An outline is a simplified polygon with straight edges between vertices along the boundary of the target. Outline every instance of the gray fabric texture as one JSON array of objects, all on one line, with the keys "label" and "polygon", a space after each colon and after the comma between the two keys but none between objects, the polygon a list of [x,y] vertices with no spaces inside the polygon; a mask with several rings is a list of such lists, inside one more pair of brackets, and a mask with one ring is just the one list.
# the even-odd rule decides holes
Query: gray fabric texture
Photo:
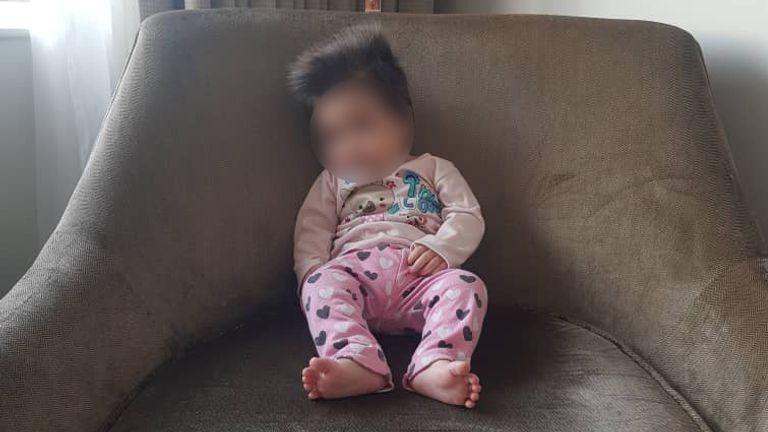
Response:
[{"label": "gray fabric texture", "polygon": [[[336,431],[355,430],[377,432],[412,430],[507,431],[511,430],[562,432],[585,431],[709,431],[696,414],[689,415],[665,388],[613,343],[585,329],[545,314],[505,307],[491,309],[482,339],[473,359],[473,367],[484,379],[481,403],[473,410],[444,405],[399,388],[392,392],[345,400],[309,402],[297,374],[315,351],[299,311],[285,313],[281,318],[266,316],[213,343],[199,347],[184,359],[165,365],[116,422],[111,432],[148,431],[222,431],[245,430]],[[418,336],[380,336],[397,383],[418,341]]]},{"label": "gray fabric texture", "polygon": [[[105,428],[136,394],[138,387],[162,362],[180,355],[194,342],[211,339],[232,326],[277,308],[296,308],[291,260],[293,217],[319,167],[307,145],[307,114],[288,94],[284,80],[286,65],[308,44],[352,22],[380,20],[410,77],[418,126],[416,150],[451,159],[468,179],[483,208],[487,226],[485,241],[466,267],[484,278],[493,307],[527,304],[592,326],[637,354],[651,375],[663,377],[715,431],[759,431],[768,429],[768,294],[763,243],[743,202],[728,147],[716,116],[699,47],[689,34],[670,26],[646,22],[536,16],[376,14],[252,9],[160,13],[146,19],[88,164],[61,221],[28,273],[0,302],[0,431],[95,431]],[[589,391],[599,389],[602,372],[626,367],[626,357],[596,360]],[[511,387],[482,402],[494,407],[519,400]],[[487,368],[483,381],[503,380],[505,369]],[[510,314],[508,328],[515,332],[521,324]],[[398,423],[407,429],[410,416],[403,411]],[[629,377],[622,395],[637,391]],[[664,405],[665,416],[681,419]],[[661,414],[648,409],[648,422]]]}]

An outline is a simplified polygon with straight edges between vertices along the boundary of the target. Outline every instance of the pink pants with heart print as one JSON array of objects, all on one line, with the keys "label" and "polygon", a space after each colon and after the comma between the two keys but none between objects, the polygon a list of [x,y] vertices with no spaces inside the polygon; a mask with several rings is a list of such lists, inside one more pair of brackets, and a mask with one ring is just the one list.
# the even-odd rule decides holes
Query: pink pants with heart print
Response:
[{"label": "pink pants with heart print", "polygon": [[410,380],[436,360],[470,360],[479,338],[487,306],[487,289],[482,279],[463,269],[447,269],[428,276],[419,276],[409,272],[407,262],[409,248],[398,245],[381,244],[375,247],[350,251],[329,261],[307,277],[301,291],[302,305],[319,357],[349,358],[369,369],[386,377],[388,384],[381,392],[394,388],[391,372],[385,356],[373,333],[398,334],[413,331],[422,333],[421,342],[414,353],[402,383],[405,388],[410,389]]}]

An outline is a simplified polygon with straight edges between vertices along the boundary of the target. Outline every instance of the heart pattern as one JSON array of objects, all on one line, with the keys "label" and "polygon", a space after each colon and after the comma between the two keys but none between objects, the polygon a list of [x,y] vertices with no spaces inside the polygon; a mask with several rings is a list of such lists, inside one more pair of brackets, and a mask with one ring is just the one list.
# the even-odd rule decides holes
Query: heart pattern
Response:
[{"label": "heart pattern", "polygon": [[357,335],[350,337],[350,339],[355,342],[359,343],[363,345],[369,346],[373,343],[370,339],[365,336],[361,335]]},{"label": "heart pattern", "polygon": [[350,305],[345,303],[343,303],[338,305],[334,308],[343,314],[349,316],[354,312],[354,308]]},{"label": "heart pattern", "polygon": [[345,274],[334,272],[333,274],[332,272],[332,277],[337,281],[342,282],[340,281],[345,281],[349,279],[347,275]]},{"label": "heart pattern", "polygon": [[440,280],[433,285],[432,286],[429,290],[430,291],[435,291],[440,290],[443,286],[445,282],[444,280]]},{"label": "heart pattern", "polygon": [[327,304],[325,306],[319,309],[317,309],[316,313],[318,317],[322,319],[326,319],[329,317],[330,313],[330,308]]},{"label": "heart pattern", "polygon": [[[405,265],[399,266],[404,252],[389,248],[389,244],[381,243],[373,248],[346,253],[344,260],[335,260],[332,267],[325,267],[307,277],[306,283],[319,285],[306,295],[303,306],[312,327],[313,341],[322,357],[334,355],[332,349],[343,350],[351,356],[361,355],[373,361],[386,362],[386,355],[369,332],[376,331],[387,327],[376,319],[380,313],[388,310],[386,320],[395,324],[395,328],[402,328],[404,333],[421,333],[419,343],[406,374],[411,379],[416,368],[427,366],[435,359],[434,348],[442,349],[456,360],[468,360],[479,336],[484,312],[475,310],[484,306],[482,281],[472,273],[451,270],[441,274],[434,283],[425,282],[423,277],[409,273]],[[463,284],[479,283],[473,287]],[[399,295],[392,297],[396,288]],[[428,324],[424,324],[424,317],[428,318]],[[371,264],[360,264],[370,260]]]},{"label": "heart pattern", "polygon": [[342,321],[334,324],[333,328],[338,332],[345,332],[351,327],[352,323],[348,321]]},{"label": "heart pattern", "polygon": [[324,330],[319,333],[317,337],[313,338],[316,346],[321,346],[325,344],[327,336],[327,334]]},{"label": "heart pattern", "polygon": [[431,321],[436,322],[440,321],[442,318],[442,310],[435,310],[434,312],[433,310],[431,317],[430,316]]}]

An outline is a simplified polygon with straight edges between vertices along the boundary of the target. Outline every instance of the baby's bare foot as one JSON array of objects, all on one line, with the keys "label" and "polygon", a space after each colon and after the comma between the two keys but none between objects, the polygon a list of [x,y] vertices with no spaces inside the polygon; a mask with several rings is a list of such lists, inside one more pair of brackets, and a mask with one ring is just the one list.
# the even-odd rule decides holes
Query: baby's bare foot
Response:
[{"label": "baby's bare foot", "polygon": [[464,361],[437,360],[426,369],[422,371],[411,380],[410,384],[414,391],[423,395],[448,404],[461,405],[472,409],[480,398],[481,387],[479,377],[475,374],[470,372],[470,364]]},{"label": "baby's bare foot", "polygon": [[302,369],[302,380],[304,388],[308,393],[308,397],[313,400],[318,398],[333,399],[372,393],[381,390],[388,384],[383,376],[372,371],[349,359],[338,359],[311,357],[308,367]]}]

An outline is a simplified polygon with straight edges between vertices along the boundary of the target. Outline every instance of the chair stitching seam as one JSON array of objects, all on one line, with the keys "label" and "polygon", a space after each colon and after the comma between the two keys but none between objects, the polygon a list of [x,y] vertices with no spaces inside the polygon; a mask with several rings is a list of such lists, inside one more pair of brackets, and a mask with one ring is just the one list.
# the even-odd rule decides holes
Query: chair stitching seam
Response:
[{"label": "chair stitching seam", "polygon": [[650,376],[662,389],[666,393],[671,397],[699,428],[703,432],[714,432],[711,428],[697,411],[680,392],[679,392],[652,366],[630,348],[608,333],[586,322],[553,312],[549,311],[543,311],[536,308],[529,308],[532,310],[541,312],[584,329],[604,339],[615,346],[626,355]]}]

